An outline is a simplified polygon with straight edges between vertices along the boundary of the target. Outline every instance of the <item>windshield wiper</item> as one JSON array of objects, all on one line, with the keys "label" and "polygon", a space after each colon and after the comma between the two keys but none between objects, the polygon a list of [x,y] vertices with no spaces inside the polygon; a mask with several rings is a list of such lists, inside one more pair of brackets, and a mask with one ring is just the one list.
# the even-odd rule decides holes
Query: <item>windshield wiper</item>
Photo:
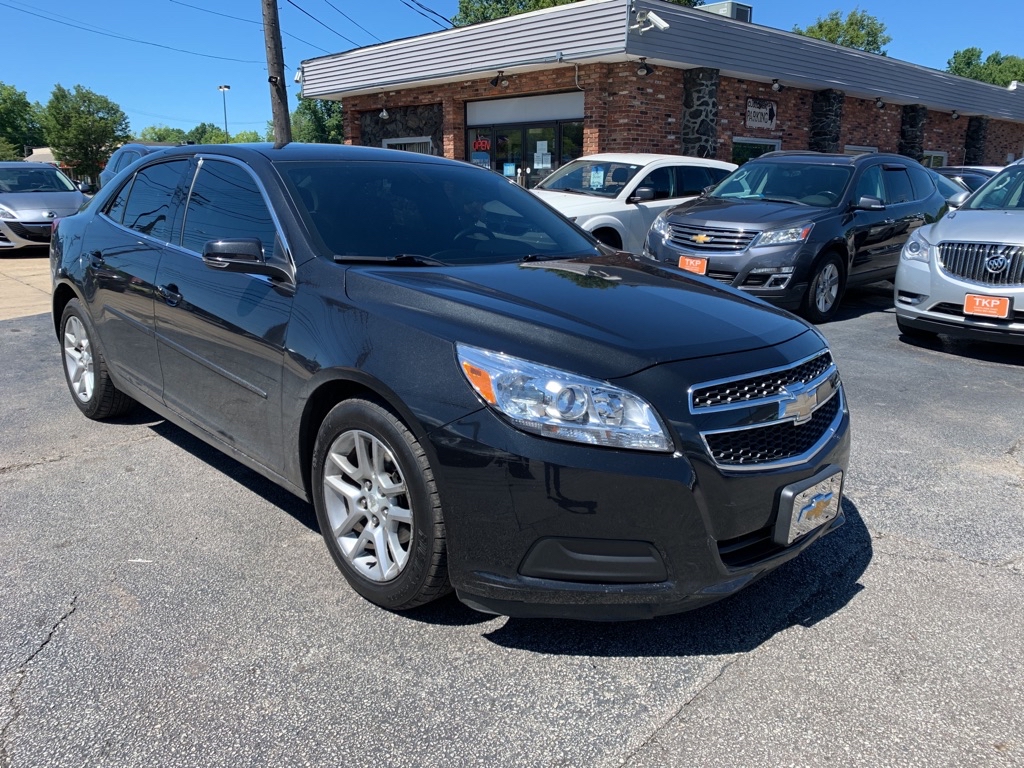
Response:
[{"label": "windshield wiper", "polygon": [[775,197],[759,196],[758,199],[768,202],[787,203],[798,205],[807,206],[808,204],[796,199],[788,198]]},{"label": "windshield wiper", "polygon": [[525,263],[543,261],[563,260],[577,258],[577,256],[558,255],[548,254],[526,254],[519,259],[520,263]]},{"label": "windshield wiper", "polygon": [[336,254],[332,257],[336,263],[382,263],[395,264],[403,266],[448,266],[446,262],[423,255],[410,253],[401,253],[390,256],[372,256],[341,254]]}]

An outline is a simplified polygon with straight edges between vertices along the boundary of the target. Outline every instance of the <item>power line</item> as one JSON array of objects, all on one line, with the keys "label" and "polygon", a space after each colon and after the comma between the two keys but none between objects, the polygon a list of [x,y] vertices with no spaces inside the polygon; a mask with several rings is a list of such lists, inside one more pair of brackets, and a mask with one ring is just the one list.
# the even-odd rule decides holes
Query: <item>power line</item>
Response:
[{"label": "power line", "polygon": [[0,6],[4,7],[62,25],[104,36],[159,48],[185,54],[214,59],[240,63],[261,64],[265,63],[257,60],[245,60],[229,57],[219,56],[181,49],[157,43],[141,40],[96,29],[91,29],[86,26],[82,26],[81,23],[75,24],[44,15],[38,10],[32,12],[26,11],[4,2],[0,2]]},{"label": "power line", "polygon": [[[248,23],[263,27],[262,23],[254,20],[239,17],[214,11],[177,0],[169,0],[170,2],[200,11],[242,22]],[[325,53],[330,53],[332,52],[318,46],[289,33],[283,31],[283,34],[302,43]]]},{"label": "power line", "polygon": [[400,0],[401,3],[407,7],[443,29],[447,29],[435,19],[408,2],[408,0]]},{"label": "power line", "polygon": [[328,5],[356,26],[379,42],[384,42],[381,39],[363,27],[357,22],[335,6],[328,0],[324,0]]},{"label": "power line", "polygon": [[355,47],[360,47],[357,43],[342,35],[314,16],[300,6],[292,0],[287,0],[288,3],[319,24]]},{"label": "power line", "polygon": [[450,20],[418,0],[412,0],[417,6],[439,18],[446,24],[451,28],[452,25]]}]

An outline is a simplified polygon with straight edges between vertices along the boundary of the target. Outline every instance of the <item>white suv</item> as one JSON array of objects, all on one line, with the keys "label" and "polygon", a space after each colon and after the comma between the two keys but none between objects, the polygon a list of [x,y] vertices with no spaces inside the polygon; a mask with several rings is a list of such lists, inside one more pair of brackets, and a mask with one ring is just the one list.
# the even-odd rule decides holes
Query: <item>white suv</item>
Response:
[{"label": "white suv", "polygon": [[940,333],[960,337],[1024,344],[1024,159],[1005,168],[979,188],[958,210],[948,213],[936,223],[916,229],[903,247],[895,279],[895,310],[898,327],[903,335],[915,338],[928,337]]},{"label": "white suv", "polygon": [[607,153],[581,157],[563,166],[541,181],[532,192],[602,242],[612,247],[639,254],[653,221],[662,211],[698,196],[706,187],[716,184],[738,167],[728,162],[684,156],[636,153]]}]

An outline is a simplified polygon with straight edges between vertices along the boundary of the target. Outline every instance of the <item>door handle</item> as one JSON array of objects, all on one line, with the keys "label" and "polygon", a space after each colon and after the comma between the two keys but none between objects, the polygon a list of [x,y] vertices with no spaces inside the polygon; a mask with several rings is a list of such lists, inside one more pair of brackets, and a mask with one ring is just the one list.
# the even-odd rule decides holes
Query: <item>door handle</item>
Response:
[{"label": "door handle", "polygon": [[179,305],[183,297],[178,291],[177,286],[173,284],[168,285],[162,285],[157,288],[160,295],[169,306],[175,307]]}]

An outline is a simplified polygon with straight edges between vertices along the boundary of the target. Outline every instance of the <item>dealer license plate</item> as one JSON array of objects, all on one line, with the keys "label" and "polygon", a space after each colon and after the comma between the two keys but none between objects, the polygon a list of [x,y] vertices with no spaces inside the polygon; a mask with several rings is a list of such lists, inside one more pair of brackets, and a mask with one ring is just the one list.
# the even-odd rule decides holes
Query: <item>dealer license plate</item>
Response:
[{"label": "dealer license plate", "polygon": [[1005,319],[1009,316],[1010,308],[1010,299],[1006,297],[1000,297],[972,294],[967,294],[964,303],[964,313],[969,315],[982,316]]},{"label": "dealer license plate", "polygon": [[707,270],[707,259],[695,257],[684,256],[680,256],[678,263],[678,267],[683,270],[692,272],[701,275],[705,275]]},{"label": "dealer license plate", "polygon": [[809,479],[786,487],[781,493],[779,513],[774,534],[775,543],[787,546],[799,538],[835,519],[839,513],[842,488],[843,472],[835,467],[831,467]]}]

